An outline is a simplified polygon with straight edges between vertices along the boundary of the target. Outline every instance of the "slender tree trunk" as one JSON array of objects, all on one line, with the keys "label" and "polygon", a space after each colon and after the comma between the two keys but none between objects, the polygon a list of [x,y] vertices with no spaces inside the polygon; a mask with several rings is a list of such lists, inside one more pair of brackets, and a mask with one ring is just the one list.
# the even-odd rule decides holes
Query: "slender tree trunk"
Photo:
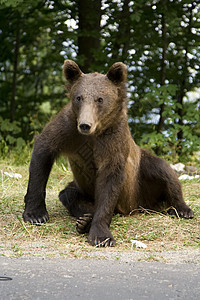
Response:
[{"label": "slender tree trunk", "polygon": [[[167,52],[168,44],[167,33],[166,14],[167,8],[166,4],[166,0],[161,0],[160,3],[161,6],[162,4],[162,8],[163,10],[161,19],[162,31],[162,52],[161,65],[160,82],[161,86],[164,86],[165,85],[166,73],[166,68]],[[163,102],[160,106],[159,119],[157,127],[157,132],[160,133],[162,132],[165,120],[165,118],[163,115],[163,114],[165,107],[165,103]],[[161,148],[159,145],[157,148],[156,146],[155,153],[158,155],[162,154],[161,153]]]},{"label": "slender tree trunk", "polygon": [[[166,67],[167,51],[168,45],[167,34],[167,30],[166,19],[165,15],[167,7],[166,6],[166,0],[161,0],[160,4],[162,5],[163,9],[162,17],[161,21],[162,25],[162,42],[163,44],[162,49],[161,68],[161,77],[160,82],[161,86],[165,85],[166,73]],[[165,103],[162,103],[160,107],[160,116],[159,121],[157,127],[157,132],[162,132],[162,130],[164,123],[165,119],[163,115],[164,110],[165,106]]]},{"label": "slender tree trunk", "polygon": [[112,55],[113,60],[114,60],[118,61],[120,56],[120,60],[123,61],[127,58],[128,54],[128,50],[130,49],[130,23],[129,19],[130,15],[130,11],[129,6],[130,0],[124,0],[123,2],[123,6],[119,20],[119,25],[118,34],[116,38],[115,42],[113,46],[113,49],[115,49],[115,53],[114,51]]},{"label": "slender tree trunk", "polygon": [[[182,91],[181,90],[177,98],[178,103],[181,104],[182,108],[178,108],[178,111],[179,119],[178,123],[182,128],[183,124],[183,102],[184,92]],[[180,130],[177,134],[177,137],[179,141],[179,147],[178,151],[180,155],[181,153],[182,145],[183,135],[183,131],[181,128]],[[183,84],[184,86],[184,81]]]},{"label": "slender tree trunk", "polygon": [[17,81],[18,63],[19,57],[20,39],[20,20],[19,22],[20,17],[18,17],[18,19],[16,31],[16,36],[14,52],[14,63],[13,70],[12,87],[12,92],[10,106],[10,121],[13,122],[15,118],[15,109],[16,91]]},{"label": "slender tree trunk", "polygon": [[130,49],[130,24],[129,20],[130,14],[129,4],[130,0],[124,0],[124,3],[122,12],[122,16],[120,24],[120,26],[119,30],[122,31],[122,32],[124,39],[122,47],[122,59],[123,61],[127,58],[128,54],[128,49]]},{"label": "slender tree trunk", "polygon": [[92,70],[92,64],[96,63],[95,51],[97,52],[100,48],[100,32],[101,10],[101,0],[78,0],[79,27],[78,42],[78,47],[79,63],[81,68],[84,72],[88,72]]},{"label": "slender tree trunk", "polygon": [[[181,129],[179,131],[177,134],[178,143],[177,152],[179,156],[182,154],[182,149],[183,145],[182,144],[184,137],[183,129],[182,129],[184,125],[184,104],[183,99],[185,95],[185,91],[187,90],[188,77],[189,77],[188,69],[189,65],[188,58],[188,54],[189,46],[187,38],[186,40],[185,51],[184,62],[184,66],[183,71],[182,80],[180,84],[180,89],[177,96],[177,102],[182,106],[177,109],[177,110],[179,117],[178,125],[179,124]],[[190,36],[192,34],[191,30],[192,26],[193,10],[195,7],[194,2],[190,3],[192,4],[189,8],[188,13],[189,11],[189,19],[187,31],[188,36]]]}]

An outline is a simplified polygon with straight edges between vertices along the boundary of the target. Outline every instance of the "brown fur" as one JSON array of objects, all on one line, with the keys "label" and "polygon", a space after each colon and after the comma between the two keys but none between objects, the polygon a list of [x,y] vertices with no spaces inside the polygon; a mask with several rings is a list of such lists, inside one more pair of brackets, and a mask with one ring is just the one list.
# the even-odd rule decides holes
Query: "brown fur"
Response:
[{"label": "brown fur", "polygon": [[[63,71],[68,83],[66,88],[71,101],[43,130],[36,140],[30,166],[30,175],[28,189],[25,199],[25,210],[23,216],[24,220],[33,223],[40,223],[48,220],[45,202],[45,188],[53,162],[58,155],[63,154],[68,158],[75,179],[59,195],[61,202],[67,207],[71,214],[78,218],[77,229],[79,233],[89,232],[88,240],[90,244],[95,245],[111,246],[116,243],[109,229],[114,211],[126,215],[140,207],[157,209],[165,203],[168,207],[173,206],[181,217],[193,218],[193,211],[184,203],[180,184],[173,170],[161,159],[151,155],[136,145],[131,136],[128,125],[127,114],[126,82],[127,72],[126,66],[122,63],[116,63],[111,67],[106,75],[97,73],[83,74],[79,68],[73,61],[66,60]],[[175,213],[172,209],[169,213]]]}]

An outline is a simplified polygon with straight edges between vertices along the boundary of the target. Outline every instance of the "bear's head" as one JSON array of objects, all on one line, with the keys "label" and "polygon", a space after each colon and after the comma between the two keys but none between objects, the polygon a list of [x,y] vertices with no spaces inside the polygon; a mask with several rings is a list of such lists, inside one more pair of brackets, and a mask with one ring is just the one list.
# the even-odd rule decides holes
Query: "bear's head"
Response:
[{"label": "bear's head", "polygon": [[66,60],[64,63],[63,73],[68,83],[66,89],[67,87],[68,94],[72,102],[72,107],[77,119],[77,127],[79,132],[84,135],[99,134],[110,127],[117,122],[121,116],[126,110],[126,89],[127,69],[124,63],[118,62],[112,65],[106,75],[95,73],[84,74],[76,63],[70,60]]}]

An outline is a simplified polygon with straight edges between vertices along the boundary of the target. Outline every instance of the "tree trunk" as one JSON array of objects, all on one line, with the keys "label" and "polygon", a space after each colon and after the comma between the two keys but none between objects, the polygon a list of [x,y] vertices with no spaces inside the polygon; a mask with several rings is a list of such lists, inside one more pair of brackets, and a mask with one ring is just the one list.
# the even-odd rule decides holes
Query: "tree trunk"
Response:
[{"label": "tree trunk", "polygon": [[120,60],[123,61],[127,58],[128,54],[128,50],[130,49],[130,18],[129,20],[130,15],[130,11],[129,6],[130,0],[124,0],[123,6],[119,20],[119,25],[118,34],[114,43],[113,48],[116,51],[112,53],[112,59],[118,61],[120,56]]},{"label": "tree trunk", "polygon": [[[167,51],[168,45],[167,34],[167,30],[166,19],[165,15],[167,7],[166,6],[166,0],[161,0],[160,4],[162,5],[163,9],[162,17],[161,21],[162,27],[162,49],[161,68],[161,77],[160,82],[161,86],[165,85],[166,73],[166,67]],[[163,102],[160,107],[160,116],[159,121],[157,127],[157,132],[162,132],[162,130],[164,123],[165,119],[163,116],[164,109],[165,107],[165,103]]]},{"label": "tree trunk", "polygon": [[100,48],[100,31],[101,9],[101,0],[78,0],[78,7],[79,23],[78,46],[79,63],[83,72],[88,72],[92,70],[92,65],[96,63],[97,58],[95,56],[95,51],[98,51]]},{"label": "tree trunk", "polygon": [[[161,66],[160,81],[160,85],[163,86],[165,85],[166,73],[166,67],[167,51],[168,45],[167,32],[166,15],[165,15],[167,10],[166,1],[167,0],[161,0],[160,3],[161,6],[162,4],[162,8],[163,10],[161,19],[162,31],[162,51]],[[161,133],[164,125],[165,119],[165,118],[163,115],[163,113],[165,108],[165,104],[164,102],[160,105],[159,120],[157,126],[157,133]],[[160,156],[161,152],[161,147],[159,146],[157,146],[155,150],[155,153]]]},{"label": "tree trunk", "polygon": [[13,70],[12,87],[12,92],[10,106],[10,121],[13,122],[15,118],[15,109],[16,91],[17,81],[18,63],[19,56],[20,40],[20,18],[18,15],[18,19],[16,31],[16,36],[14,52],[14,63]]},{"label": "tree trunk", "polygon": [[[184,124],[183,119],[184,121],[184,104],[183,99],[185,95],[185,91],[187,91],[187,86],[189,74],[188,73],[189,62],[188,61],[188,52],[189,48],[188,39],[186,39],[185,51],[184,60],[184,65],[182,77],[182,80],[180,84],[180,88],[179,92],[177,96],[177,102],[182,106],[177,109],[177,110],[179,117],[178,124],[180,125],[180,129],[178,133],[177,134],[178,144],[177,148],[177,152],[179,156],[182,154],[183,141],[184,137],[183,129]],[[189,7],[188,11],[189,13],[189,20],[188,25],[187,34],[189,37],[192,33],[191,30],[192,26],[193,10],[195,7],[194,2],[191,3],[193,4]]]}]

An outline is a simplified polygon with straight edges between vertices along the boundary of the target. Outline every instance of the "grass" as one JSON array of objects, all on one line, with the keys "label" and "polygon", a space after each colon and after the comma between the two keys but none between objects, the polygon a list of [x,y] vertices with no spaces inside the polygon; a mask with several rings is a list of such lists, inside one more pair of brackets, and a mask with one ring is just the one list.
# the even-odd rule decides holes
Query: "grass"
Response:
[{"label": "grass", "polygon": [[[146,260],[158,260],[156,253],[164,251],[198,251],[200,248],[200,179],[182,182],[185,200],[190,207],[194,210],[195,216],[192,220],[179,219],[171,217],[167,215],[155,212],[151,212],[137,213],[131,216],[121,217],[118,215],[114,216],[111,225],[111,230],[117,242],[116,248],[103,249],[95,248],[87,244],[87,236],[78,234],[75,229],[75,219],[69,215],[58,199],[58,194],[72,178],[71,172],[67,170],[61,162],[55,164],[48,182],[47,191],[47,208],[49,213],[50,219],[47,223],[40,226],[33,226],[28,223],[23,223],[22,214],[24,207],[23,199],[26,192],[28,181],[28,163],[18,166],[8,159],[6,160],[0,160],[0,254],[7,256],[15,256],[30,255],[50,257],[58,256],[69,257],[90,257],[91,253],[97,257],[104,256],[108,251],[113,253],[116,260],[120,259],[122,253],[131,253],[135,251],[147,254]],[[147,245],[147,249],[132,249],[132,245],[131,240],[135,239],[141,241]],[[4,172],[20,173],[23,177],[19,179],[6,176]]]}]

